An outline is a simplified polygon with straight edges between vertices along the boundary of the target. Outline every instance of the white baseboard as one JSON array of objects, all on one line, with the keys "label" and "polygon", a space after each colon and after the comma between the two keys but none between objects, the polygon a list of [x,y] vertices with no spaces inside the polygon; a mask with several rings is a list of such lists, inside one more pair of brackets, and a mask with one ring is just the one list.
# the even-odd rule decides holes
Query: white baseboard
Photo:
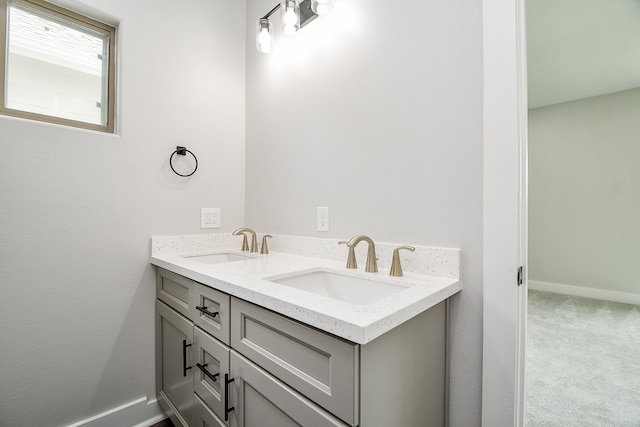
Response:
[{"label": "white baseboard", "polygon": [[166,418],[166,417],[156,400],[148,401],[146,396],[133,401],[83,420],[70,425],[67,427],[111,427],[115,426],[148,427]]},{"label": "white baseboard", "polygon": [[640,294],[629,293],[591,288],[554,283],[545,282],[532,280],[528,280],[528,289],[556,293],[560,294],[577,296],[608,301],[623,303],[628,304],[640,305]]}]

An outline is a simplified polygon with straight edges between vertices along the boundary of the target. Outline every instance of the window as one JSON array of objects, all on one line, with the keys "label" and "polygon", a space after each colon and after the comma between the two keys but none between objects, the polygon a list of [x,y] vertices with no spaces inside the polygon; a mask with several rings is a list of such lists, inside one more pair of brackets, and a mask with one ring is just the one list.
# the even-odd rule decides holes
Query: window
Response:
[{"label": "window", "polygon": [[0,0],[0,114],[114,133],[115,99],[115,28],[87,17],[41,0]]}]

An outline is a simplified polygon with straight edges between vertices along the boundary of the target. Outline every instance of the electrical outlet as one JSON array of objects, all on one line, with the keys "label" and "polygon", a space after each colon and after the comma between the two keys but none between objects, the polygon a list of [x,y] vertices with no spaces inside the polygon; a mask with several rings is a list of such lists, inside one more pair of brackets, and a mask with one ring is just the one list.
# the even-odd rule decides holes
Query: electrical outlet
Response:
[{"label": "electrical outlet", "polygon": [[330,230],[329,211],[329,207],[317,207],[317,231],[326,232]]},{"label": "electrical outlet", "polygon": [[201,228],[220,228],[221,224],[220,215],[220,208],[201,208]]}]

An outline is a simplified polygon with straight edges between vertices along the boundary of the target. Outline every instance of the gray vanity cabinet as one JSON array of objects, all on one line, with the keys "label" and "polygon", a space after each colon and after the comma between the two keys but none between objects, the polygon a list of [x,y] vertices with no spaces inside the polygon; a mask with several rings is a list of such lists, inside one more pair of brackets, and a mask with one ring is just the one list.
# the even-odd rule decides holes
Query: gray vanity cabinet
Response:
[{"label": "gray vanity cabinet", "polygon": [[[355,371],[353,352],[355,345],[328,335],[168,271],[158,268],[157,275],[156,330],[157,366],[157,391],[159,402],[177,427],[193,425],[244,427],[284,427],[288,425],[348,427],[333,415],[259,367],[228,346],[233,341],[239,349],[262,361],[284,379],[313,389],[319,388],[323,395],[334,393],[336,398],[346,398],[346,402],[341,405],[353,414],[353,402]],[[347,384],[346,393],[337,393],[337,384]],[[338,357],[339,352],[346,352],[346,356]],[[232,339],[229,334],[233,331],[236,336]],[[243,325],[231,327],[234,322]],[[275,365],[287,368],[278,370]],[[227,378],[233,379],[225,384]]]},{"label": "gray vanity cabinet", "polygon": [[441,427],[445,426],[446,362],[446,309],[443,301],[363,346],[358,345],[157,267],[156,336],[156,389],[159,403],[177,426],[254,427],[353,427]]}]

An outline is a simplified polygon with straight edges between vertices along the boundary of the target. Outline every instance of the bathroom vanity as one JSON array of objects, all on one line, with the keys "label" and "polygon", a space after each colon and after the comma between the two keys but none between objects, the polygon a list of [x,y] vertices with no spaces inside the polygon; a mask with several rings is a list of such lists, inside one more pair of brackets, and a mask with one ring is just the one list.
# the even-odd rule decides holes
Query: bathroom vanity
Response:
[{"label": "bathroom vanity", "polygon": [[[232,247],[226,236],[217,236],[214,243],[185,247],[180,240],[168,245],[164,238],[155,238],[152,262],[156,267],[157,286],[156,313],[156,384],[158,400],[176,426],[208,426],[279,427],[299,425],[312,427],[335,426],[444,426],[446,414],[446,299],[460,290],[459,278],[411,274],[393,280],[359,271],[344,272],[344,265],[319,251],[312,257],[280,252],[267,255],[254,255],[223,248]],[[357,295],[328,296],[319,294],[313,289],[298,289],[317,274],[325,280],[335,275],[344,276],[346,282],[383,289],[382,295],[372,291],[367,299],[360,301]],[[388,284],[402,288],[386,295]],[[459,259],[459,253],[452,249],[452,260]],[[279,241],[277,235],[273,240],[276,249]]]}]

